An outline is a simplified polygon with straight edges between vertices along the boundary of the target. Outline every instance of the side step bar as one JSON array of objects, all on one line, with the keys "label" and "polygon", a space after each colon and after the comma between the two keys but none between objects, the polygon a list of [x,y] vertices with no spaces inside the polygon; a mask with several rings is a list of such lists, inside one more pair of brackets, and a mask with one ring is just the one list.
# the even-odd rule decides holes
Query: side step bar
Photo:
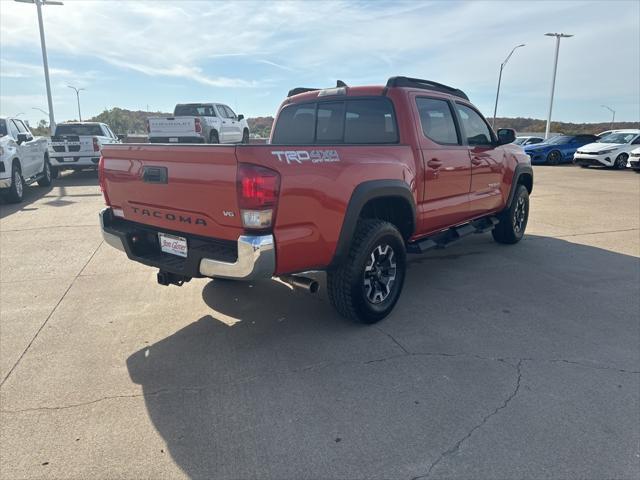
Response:
[{"label": "side step bar", "polygon": [[494,216],[486,217],[455,227],[449,229],[411,243],[407,244],[407,253],[416,254],[420,254],[434,248],[443,248],[465,236],[476,233],[483,233],[492,230],[499,222],[498,218]]}]

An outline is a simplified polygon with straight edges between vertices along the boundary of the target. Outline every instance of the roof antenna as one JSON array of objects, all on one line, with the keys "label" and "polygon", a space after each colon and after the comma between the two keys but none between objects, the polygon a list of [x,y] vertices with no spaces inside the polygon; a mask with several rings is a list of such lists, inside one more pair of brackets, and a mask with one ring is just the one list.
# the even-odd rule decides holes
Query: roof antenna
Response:
[{"label": "roof antenna", "polygon": [[336,88],[341,87],[347,87],[347,84],[344,82],[340,80],[337,80],[336,84]]}]

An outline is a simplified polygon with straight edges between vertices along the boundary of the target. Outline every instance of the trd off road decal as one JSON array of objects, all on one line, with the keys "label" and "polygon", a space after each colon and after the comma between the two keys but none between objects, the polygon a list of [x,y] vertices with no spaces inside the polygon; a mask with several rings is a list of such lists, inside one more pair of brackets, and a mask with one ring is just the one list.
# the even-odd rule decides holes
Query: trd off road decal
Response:
[{"label": "trd off road decal", "polygon": [[288,150],[284,151],[272,151],[271,153],[276,156],[280,162],[285,162],[288,164],[294,163],[301,164],[304,162],[319,163],[331,163],[340,161],[339,155],[336,150],[313,150],[309,151],[305,150]]}]

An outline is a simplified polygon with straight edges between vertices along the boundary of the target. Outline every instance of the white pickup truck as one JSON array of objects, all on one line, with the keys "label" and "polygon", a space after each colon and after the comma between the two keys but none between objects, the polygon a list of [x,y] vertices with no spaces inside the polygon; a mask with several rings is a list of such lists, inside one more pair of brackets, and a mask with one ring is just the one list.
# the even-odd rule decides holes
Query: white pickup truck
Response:
[{"label": "white pickup truck", "polygon": [[48,155],[46,137],[34,137],[26,124],[17,118],[5,118],[0,118],[0,193],[8,202],[17,203],[23,200],[24,186],[36,182],[41,186],[50,186],[52,179],[52,173]]},{"label": "white pickup truck", "polygon": [[243,115],[236,115],[231,108],[223,104],[215,103],[176,104],[173,117],[150,117],[147,121],[147,128],[150,143],[210,143],[214,144],[249,143],[249,130],[248,125]]},{"label": "white pickup truck", "polygon": [[106,124],[95,122],[69,122],[57,124],[54,133],[49,143],[49,153],[54,179],[57,175],[59,170],[72,169],[97,168],[100,156],[101,147],[107,144],[122,143]]}]

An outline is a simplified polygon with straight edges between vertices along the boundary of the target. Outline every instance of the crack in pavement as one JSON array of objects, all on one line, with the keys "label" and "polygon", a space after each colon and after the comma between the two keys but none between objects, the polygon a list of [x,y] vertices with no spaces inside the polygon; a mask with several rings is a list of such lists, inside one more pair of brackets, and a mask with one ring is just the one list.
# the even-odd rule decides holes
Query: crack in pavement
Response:
[{"label": "crack in pavement", "polygon": [[2,388],[8,379],[17,367],[31,346],[57,309],[79,277],[93,258],[104,242],[103,239],[98,245],[87,261],[73,279],[65,291],[51,311],[42,324],[38,329],[33,337],[6,375],[0,383],[0,388]]},{"label": "crack in pavement", "polygon": [[522,364],[524,360],[521,359],[516,366],[517,374],[516,384],[513,390],[503,402],[489,414],[485,415],[479,423],[471,428],[467,433],[450,448],[440,454],[438,458],[431,464],[426,474],[413,477],[413,480],[427,478],[438,464],[447,457],[459,451],[461,445],[473,435],[473,433],[485,425],[488,421],[502,410],[506,408],[519,392],[522,378]]}]

